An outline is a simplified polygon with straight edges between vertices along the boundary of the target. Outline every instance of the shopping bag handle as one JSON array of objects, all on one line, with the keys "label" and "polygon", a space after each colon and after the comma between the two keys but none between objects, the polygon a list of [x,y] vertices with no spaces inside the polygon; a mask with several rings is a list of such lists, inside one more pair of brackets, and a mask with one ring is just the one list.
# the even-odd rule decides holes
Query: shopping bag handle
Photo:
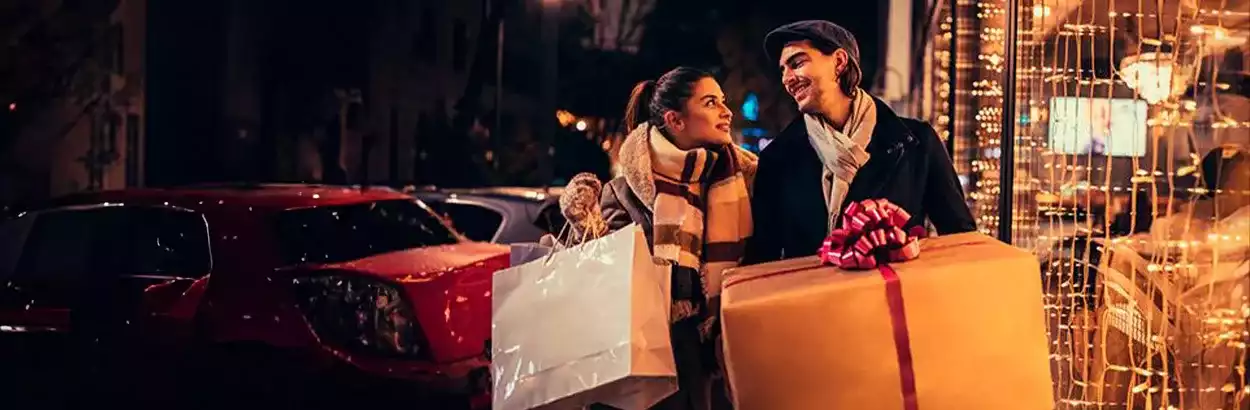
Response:
[{"label": "shopping bag handle", "polygon": [[570,227],[568,222],[565,222],[559,232],[552,247],[552,251],[543,257],[543,265],[546,266],[550,265],[551,260],[555,254],[568,248],[566,244],[567,240],[567,236],[570,232]]},{"label": "shopping bag handle", "polygon": [[[548,253],[542,258],[544,266],[549,265],[554,254],[571,248],[571,247],[585,242],[587,235],[584,231],[580,232],[571,228],[569,223],[565,222],[555,237],[553,238],[552,251]],[[575,239],[571,237],[574,233],[578,233],[578,237]],[[574,241],[575,245],[568,244]]]}]

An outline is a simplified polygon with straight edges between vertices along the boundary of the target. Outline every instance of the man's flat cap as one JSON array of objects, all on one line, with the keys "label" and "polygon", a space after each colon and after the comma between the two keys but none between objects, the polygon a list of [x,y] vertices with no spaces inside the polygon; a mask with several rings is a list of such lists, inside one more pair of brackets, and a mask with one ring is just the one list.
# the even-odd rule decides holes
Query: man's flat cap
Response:
[{"label": "man's flat cap", "polygon": [[780,57],[780,53],[786,44],[797,41],[809,40],[815,42],[824,42],[845,50],[851,59],[858,64],[860,60],[860,54],[856,39],[850,31],[830,21],[818,20],[805,20],[791,23],[778,27],[766,35],[764,42],[764,46],[767,57],[771,60],[776,60]]}]

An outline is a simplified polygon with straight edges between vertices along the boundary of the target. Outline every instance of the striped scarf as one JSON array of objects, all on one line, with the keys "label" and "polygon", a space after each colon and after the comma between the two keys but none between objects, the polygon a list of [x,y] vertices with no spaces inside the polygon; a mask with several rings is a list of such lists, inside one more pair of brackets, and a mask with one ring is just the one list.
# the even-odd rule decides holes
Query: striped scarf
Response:
[{"label": "striped scarf", "polygon": [[[752,234],[752,225],[747,178],[739,165],[745,152],[732,145],[714,149],[680,150],[653,127],[648,132],[655,191],[652,207],[654,216],[653,239],[653,256],[699,272],[709,313],[700,327],[705,338],[712,330],[719,307],[719,297],[723,271],[737,266],[742,256],[745,240]],[[678,320],[699,314],[689,301],[680,301],[674,304],[673,320]]]}]

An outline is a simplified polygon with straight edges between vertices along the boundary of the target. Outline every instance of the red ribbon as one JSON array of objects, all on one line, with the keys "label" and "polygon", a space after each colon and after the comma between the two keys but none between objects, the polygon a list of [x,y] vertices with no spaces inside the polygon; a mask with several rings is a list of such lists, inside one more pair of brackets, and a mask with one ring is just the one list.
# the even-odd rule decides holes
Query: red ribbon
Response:
[{"label": "red ribbon", "polygon": [[882,275],[886,282],[886,294],[888,307],[890,314],[897,359],[900,370],[900,387],[905,410],[918,410],[918,403],[916,387],[916,380],[910,343],[910,337],[907,325],[902,290],[897,273],[889,265],[881,265],[880,270]]},{"label": "red ribbon", "polygon": [[857,270],[878,268],[885,282],[885,290],[900,373],[900,385],[905,410],[918,410],[915,374],[904,305],[904,299],[898,275],[887,263],[905,261],[917,258],[920,252],[919,239],[925,236],[925,229],[921,226],[914,226],[906,232],[903,228],[911,218],[906,211],[884,199],[877,199],[851,203],[844,213],[841,226],[833,231],[824,242],[819,253],[822,262],[846,270]]},{"label": "red ribbon", "polygon": [[843,214],[841,226],[833,231],[823,243],[819,253],[822,262],[845,270],[861,270],[872,269],[887,262],[901,262],[917,258],[920,252],[919,239],[926,235],[923,226],[913,226],[908,232],[903,229],[911,218],[910,214],[884,198],[851,203]]}]

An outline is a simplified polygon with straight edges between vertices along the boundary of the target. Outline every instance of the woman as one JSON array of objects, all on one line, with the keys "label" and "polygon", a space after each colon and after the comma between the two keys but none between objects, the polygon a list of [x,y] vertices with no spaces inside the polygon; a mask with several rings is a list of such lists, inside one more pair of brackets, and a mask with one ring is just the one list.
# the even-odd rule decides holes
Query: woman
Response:
[{"label": "woman", "polygon": [[603,218],[613,231],[634,222],[643,228],[654,257],[672,265],[671,335],[678,373],[680,391],[656,407],[667,409],[709,409],[714,403],[725,405],[724,389],[711,389],[717,370],[716,341],[719,331],[718,315],[721,272],[737,265],[752,227],[748,192],[756,167],[757,156],[736,146],[730,133],[733,113],[726,104],[724,93],[711,74],[694,68],[677,67],[656,80],[639,83],[633,90],[626,112],[626,126],[631,130],[619,150],[620,175],[605,185],[599,198]]}]

